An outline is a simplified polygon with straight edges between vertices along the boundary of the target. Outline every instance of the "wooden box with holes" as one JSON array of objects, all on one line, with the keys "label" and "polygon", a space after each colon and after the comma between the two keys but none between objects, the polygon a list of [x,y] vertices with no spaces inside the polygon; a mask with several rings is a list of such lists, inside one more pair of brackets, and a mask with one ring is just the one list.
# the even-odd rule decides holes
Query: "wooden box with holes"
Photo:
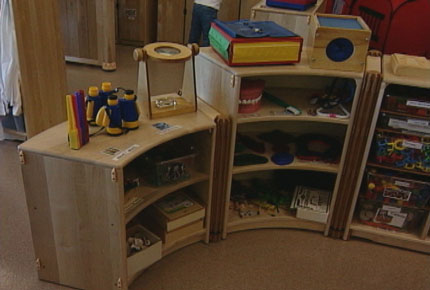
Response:
[{"label": "wooden box with holes", "polygon": [[360,17],[354,16],[323,14],[318,13],[312,16],[309,39],[310,45],[309,54],[310,64],[310,68],[327,69],[345,71],[354,71],[359,72],[364,71],[371,33],[371,31],[367,25]]}]

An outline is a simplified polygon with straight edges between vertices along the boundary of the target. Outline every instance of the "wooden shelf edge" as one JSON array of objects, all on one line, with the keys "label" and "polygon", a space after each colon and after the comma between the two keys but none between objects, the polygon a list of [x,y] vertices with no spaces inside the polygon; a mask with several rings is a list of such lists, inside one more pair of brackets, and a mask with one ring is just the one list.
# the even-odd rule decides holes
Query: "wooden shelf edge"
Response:
[{"label": "wooden shelf edge", "polygon": [[266,215],[267,216],[247,217],[242,219],[238,218],[228,222],[227,227],[227,233],[230,233],[239,231],[256,229],[275,228],[285,228],[300,229],[324,232],[326,224],[311,221],[297,218],[292,216],[283,215],[274,217]]},{"label": "wooden shelf edge", "polygon": [[384,169],[393,171],[397,171],[410,174],[415,175],[427,176],[430,177],[430,173],[423,172],[411,170],[399,168],[382,165],[372,162],[367,162],[367,166],[372,167]]},{"label": "wooden shelf edge", "polygon": [[252,165],[246,166],[233,166],[233,175],[238,174],[256,171],[277,170],[300,170],[311,171],[326,172],[336,174],[340,171],[338,165],[334,166],[329,164],[319,162],[305,161],[298,161],[296,158],[291,164],[285,165],[278,165],[274,163],[268,158],[270,162],[263,164]]},{"label": "wooden shelf edge", "polygon": [[155,187],[148,192],[148,187],[142,186],[133,189],[126,193],[126,196],[128,200],[134,197],[139,197],[143,199],[143,201],[125,214],[125,222],[128,223],[138,214],[145,208],[154,202],[170,193],[171,193],[185,187],[204,181],[209,180],[209,174],[202,173],[198,172],[192,172],[192,177],[190,179],[174,184],[157,188]]},{"label": "wooden shelf edge", "polygon": [[174,242],[167,245],[163,243],[162,250],[162,257],[164,257],[184,247],[195,243],[200,241],[204,241],[205,243],[209,243],[206,239],[207,229],[205,228],[201,230],[188,236],[182,238]]},{"label": "wooden shelf edge", "polygon": [[295,116],[289,115],[274,115],[256,116],[252,116],[248,117],[242,114],[238,115],[238,124],[253,123],[253,122],[276,121],[298,121],[302,122],[304,121],[324,123],[330,123],[343,125],[348,126],[350,119],[333,118],[316,116],[304,115]]},{"label": "wooden shelf edge", "polygon": [[356,237],[362,238],[383,244],[387,244],[393,246],[399,247],[430,254],[430,239],[422,240],[416,235],[408,233],[398,232],[393,232],[361,224],[356,222],[351,224],[350,228],[350,232],[351,236]]}]

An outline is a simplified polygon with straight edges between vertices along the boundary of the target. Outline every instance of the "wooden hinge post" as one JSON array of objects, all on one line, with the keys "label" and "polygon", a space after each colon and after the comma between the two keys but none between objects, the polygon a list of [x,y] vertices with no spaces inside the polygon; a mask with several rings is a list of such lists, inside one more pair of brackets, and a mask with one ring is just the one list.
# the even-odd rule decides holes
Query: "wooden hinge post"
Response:
[{"label": "wooden hinge post", "polygon": [[233,76],[232,74],[230,82],[232,88],[236,87],[235,86],[236,79],[234,74]]},{"label": "wooden hinge post", "polygon": [[118,289],[122,289],[122,279],[120,278],[118,278],[116,285]]},{"label": "wooden hinge post", "polygon": [[116,168],[113,168],[111,172],[111,178],[113,182],[117,182],[118,181],[118,177],[117,170]]},{"label": "wooden hinge post", "polygon": [[19,150],[19,156],[20,162],[23,166],[25,163],[25,156],[23,151],[21,150]]},{"label": "wooden hinge post", "polygon": [[36,258],[36,260],[35,261],[37,270],[40,271],[42,267],[40,258]]}]

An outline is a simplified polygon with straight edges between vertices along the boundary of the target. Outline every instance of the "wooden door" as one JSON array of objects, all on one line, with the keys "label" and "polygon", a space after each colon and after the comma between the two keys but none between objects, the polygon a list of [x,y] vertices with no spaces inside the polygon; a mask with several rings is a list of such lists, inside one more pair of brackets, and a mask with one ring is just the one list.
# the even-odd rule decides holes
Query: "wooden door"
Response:
[{"label": "wooden door", "polygon": [[158,9],[157,32],[157,41],[164,41],[180,43],[184,43],[184,27],[186,0],[158,0]]},{"label": "wooden door", "polygon": [[118,37],[117,41],[120,43],[127,44],[144,45],[155,41],[157,28],[157,4],[156,0],[118,0],[118,22],[117,20]]},{"label": "wooden door", "polygon": [[262,1],[260,0],[241,0],[240,7],[240,19],[250,19],[251,17],[251,9],[260,2]]}]

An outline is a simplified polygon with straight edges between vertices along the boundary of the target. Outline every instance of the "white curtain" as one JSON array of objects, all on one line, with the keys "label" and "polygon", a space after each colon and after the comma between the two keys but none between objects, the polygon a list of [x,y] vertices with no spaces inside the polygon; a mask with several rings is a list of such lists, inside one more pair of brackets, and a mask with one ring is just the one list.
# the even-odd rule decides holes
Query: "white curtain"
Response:
[{"label": "white curtain", "polygon": [[19,81],[20,82],[19,66],[18,61],[17,49],[14,24],[12,10],[10,0],[0,0],[0,116],[3,116],[9,113],[9,107],[12,107],[12,114],[15,116],[19,116],[22,112],[22,106]]}]

